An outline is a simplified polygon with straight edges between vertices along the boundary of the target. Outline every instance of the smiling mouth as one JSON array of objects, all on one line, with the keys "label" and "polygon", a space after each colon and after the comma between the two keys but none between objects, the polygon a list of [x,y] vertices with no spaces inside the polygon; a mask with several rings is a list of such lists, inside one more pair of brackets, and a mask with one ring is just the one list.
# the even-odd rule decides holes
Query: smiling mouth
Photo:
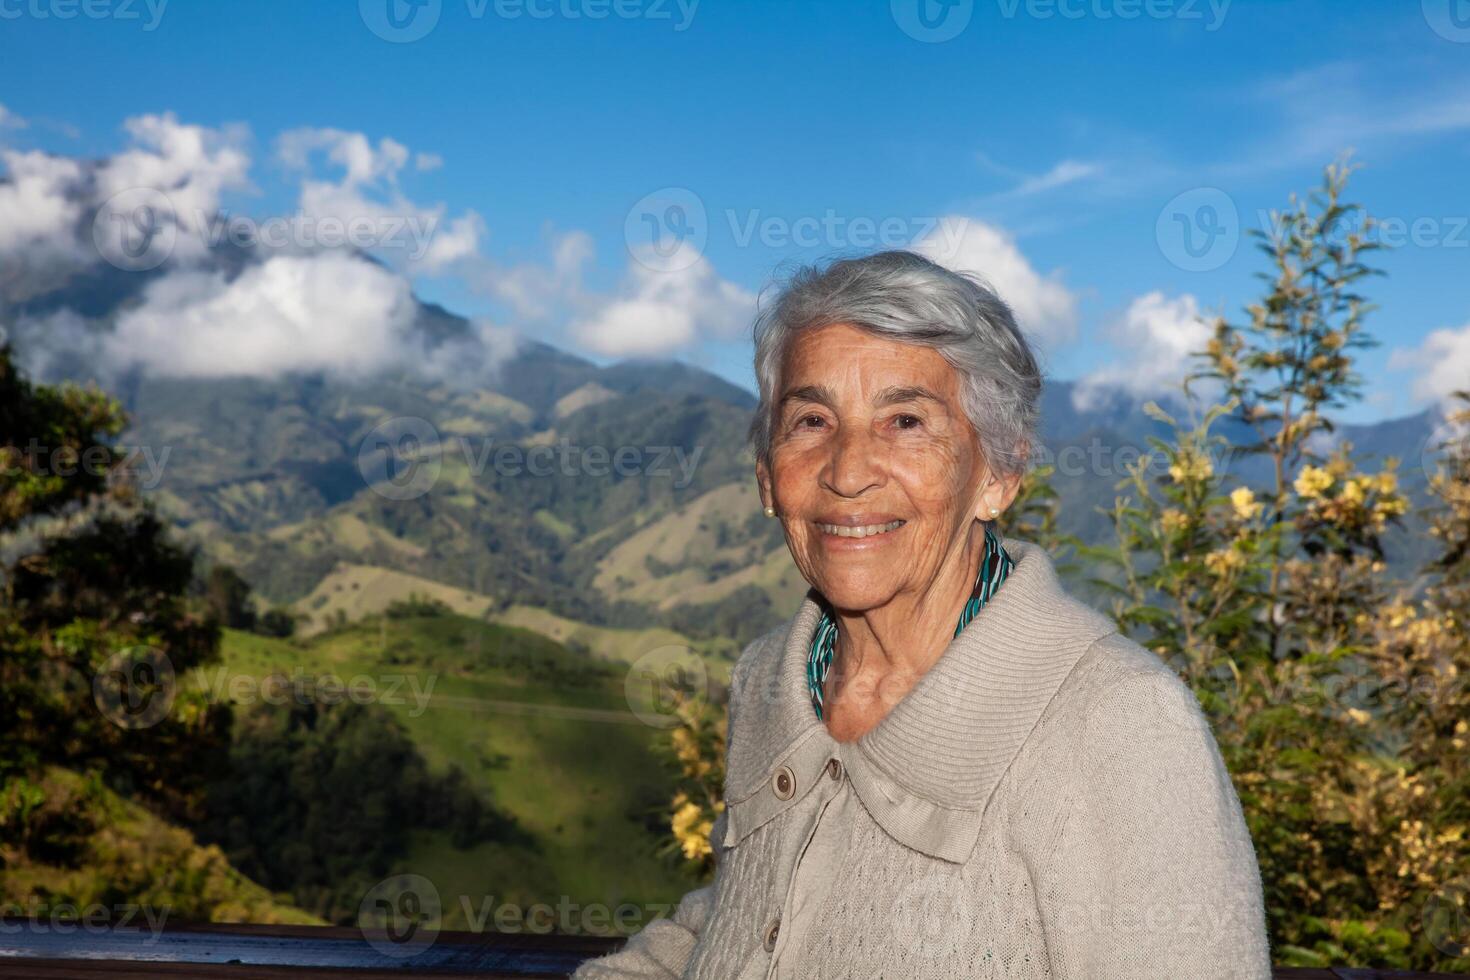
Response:
[{"label": "smiling mouth", "polygon": [[904,525],[905,521],[900,519],[881,524],[854,526],[820,523],[815,524],[821,532],[828,535],[851,538],[865,538],[888,533]]}]

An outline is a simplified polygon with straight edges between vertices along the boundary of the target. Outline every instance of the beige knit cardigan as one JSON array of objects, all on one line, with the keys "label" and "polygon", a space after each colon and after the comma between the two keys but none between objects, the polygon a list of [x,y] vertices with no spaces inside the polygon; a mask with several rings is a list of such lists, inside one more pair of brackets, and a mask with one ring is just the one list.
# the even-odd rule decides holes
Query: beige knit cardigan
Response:
[{"label": "beige knit cardigan", "polygon": [[1002,977],[1011,978],[1267,978],[1270,968],[1258,867],[1236,794],[1196,699],[1160,659],[1119,634],[1110,620],[1066,594],[1041,548],[1008,538],[1004,546],[1017,563],[1001,588],[919,682],[874,729],[854,742],[836,743],[813,712],[803,670],[820,609],[810,594],[790,623],[749,644],[733,671],[725,793],[727,805],[711,836],[719,864],[713,884],[687,894],[671,917],[652,922],[615,954],[583,964],[576,978],[920,978]]}]

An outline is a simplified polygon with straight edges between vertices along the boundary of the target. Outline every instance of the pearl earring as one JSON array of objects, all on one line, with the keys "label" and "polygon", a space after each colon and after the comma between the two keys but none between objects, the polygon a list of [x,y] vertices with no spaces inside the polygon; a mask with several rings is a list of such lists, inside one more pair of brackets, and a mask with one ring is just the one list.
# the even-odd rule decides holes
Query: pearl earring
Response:
[{"label": "pearl earring", "polygon": [[766,506],[764,509],[764,513],[767,518],[772,518],[776,516],[776,512],[774,508],[770,506]]},{"label": "pearl earring", "polygon": [[1000,509],[996,507],[990,507],[990,515],[992,518],[997,517],[1000,513]]}]

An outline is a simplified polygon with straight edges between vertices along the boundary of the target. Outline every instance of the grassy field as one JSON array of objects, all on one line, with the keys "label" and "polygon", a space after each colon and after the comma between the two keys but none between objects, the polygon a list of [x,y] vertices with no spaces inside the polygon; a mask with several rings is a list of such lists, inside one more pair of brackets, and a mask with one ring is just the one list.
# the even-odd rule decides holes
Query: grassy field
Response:
[{"label": "grassy field", "polygon": [[[391,604],[417,596],[442,602],[460,616],[530,630],[563,644],[588,650],[597,658],[630,664],[653,649],[677,645],[687,646],[707,662],[713,675],[724,682],[739,648],[732,641],[713,639],[696,641],[666,627],[622,628],[599,626],[564,617],[544,609],[517,604],[495,613],[492,597],[456,588],[418,576],[377,566],[342,563],[307,596],[295,604],[294,609],[307,618],[300,632],[311,636],[325,631],[339,614],[351,623],[379,614]],[[778,557],[789,566],[784,550]],[[746,571],[759,574],[761,565]]]},{"label": "grassy field", "polygon": [[[630,710],[624,694],[625,670],[527,630],[451,615],[398,619],[375,617],[298,642],[229,631],[223,645],[223,663],[190,679],[238,699],[253,697],[253,681],[276,673],[306,681],[330,674],[390,708],[434,768],[456,765],[535,840],[531,847],[489,843],[458,851],[441,832],[417,832],[397,872],[424,875],[438,887],[448,928],[469,928],[485,902],[548,903],[660,904],[674,901],[694,884],[673,862],[657,853],[672,778],[656,753],[665,731],[642,723]],[[364,778],[392,778],[387,772]]]},{"label": "grassy field", "polygon": [[637,601],[665,611],[681,604],[716,603],[743,586],[755,586],[770,595],[778,611],[785,615],[792,613],[806,589],[785,545],[752,540],[744,524],[762,508],[753,481],[745,480],[722,485],[627,535],[597,563],[593,586],[610,599]]},{"label": "grassy field", "polygon": [[302,632],[317,633],[325,630],[339,613],[349,621],[384,611],[390,604],[416,595],[442,602],[461,615],[479,617],[494,605],[491,597],[453,587],[422,577],[379,566],[341,563],[306,596],[294,604],[295,611],[306,618]]}]

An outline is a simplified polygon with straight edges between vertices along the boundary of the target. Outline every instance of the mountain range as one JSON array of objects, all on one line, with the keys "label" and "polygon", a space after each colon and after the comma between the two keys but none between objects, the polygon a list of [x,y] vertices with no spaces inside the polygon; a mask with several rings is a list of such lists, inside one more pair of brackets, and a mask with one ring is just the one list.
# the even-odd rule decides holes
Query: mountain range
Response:
[{"label": "mountain range", "polygon": [[[122,441],[136,450],[140,485],[211,559],[233,564],[269,604],[292,605],[312,629],[334,616],[369,612],[412,590],[436,595],[462,611],[487,614],[537,610],[565,621],[607,628],[669,627],[695,638],[749,638],[788,615],[804,591],[775,523],[762,517],[744,436],[756,399],[750,392],[687,363],[637,359],[602,366],[526,336],[508,339],[490,356],[472,321],[416,299],[411,329],[426,364],[470,363],[469,371],[432,370],[410,362],[367,378],[323,371],[271,377],[168,377],[134,368],[106,371],[101,380],[125,405],[133,423]],[[1061,530],[1098,543],[1111,533],[1106,516],[1125,465],[1166,429],[1142,410],[1141,399],[1119,392],[1081,407],[1072,383],[1052,380],[1042,399],[1044,457],[1055,464]],[[19,348],[51,376],[98,378],[90,343],[61,346],[39,329],[65,315],[74,335],[103,337],[120,313],[138,304],[151,275],[101,268],[68,277],[57,288],[11,291],[6,315]],[[1438,418],[1426,412],[1340,432],[1368,457],[1397,456],[1410,493],[1423,493],[1422,450]],[[1394,561],[1410,562],[1419,551],[1413,525],[1392,542]],[[1233,462],[1233,474],[1246,482],[1264,483],[1260,459]],[[235,275],[253,259],[225,251],[215,263]],[[1221,430],[1236,443],[1247,437],[1228,423]],[[1162,398],[1165,408],[1183,413],[1179,399]]]}]

